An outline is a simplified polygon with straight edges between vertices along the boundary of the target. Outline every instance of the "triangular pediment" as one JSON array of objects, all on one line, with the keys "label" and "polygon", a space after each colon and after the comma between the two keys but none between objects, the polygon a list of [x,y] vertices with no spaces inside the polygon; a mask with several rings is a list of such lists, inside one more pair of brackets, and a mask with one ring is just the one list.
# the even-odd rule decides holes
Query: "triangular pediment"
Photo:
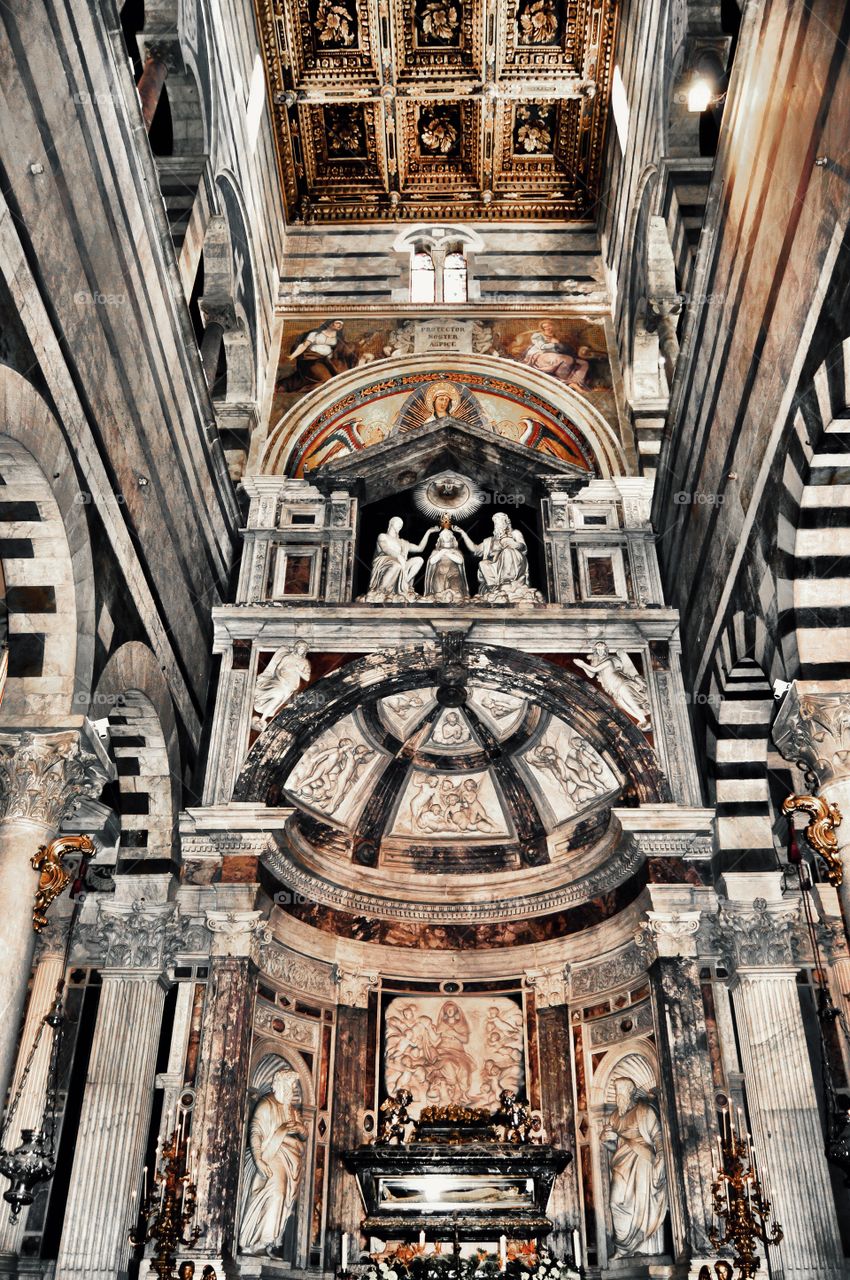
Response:
[{"label": "triangular pediment", "polygon": [[486,429],[455,421],[450,424],[437,423],[419,428],[414,432],[399,433],[382,442],[325,465],[316,480],[324,487],[357,488],[365,502],[374,502],[410,485],[439,470],[454,469],[473,476],[483,485],[494,489],[515,491],[529,502],[539,492],[540,482],[550,478],[561,478],[567,485],[573,479],[577,489],[591,478],[590,472],[573,464],[498,436]]}]

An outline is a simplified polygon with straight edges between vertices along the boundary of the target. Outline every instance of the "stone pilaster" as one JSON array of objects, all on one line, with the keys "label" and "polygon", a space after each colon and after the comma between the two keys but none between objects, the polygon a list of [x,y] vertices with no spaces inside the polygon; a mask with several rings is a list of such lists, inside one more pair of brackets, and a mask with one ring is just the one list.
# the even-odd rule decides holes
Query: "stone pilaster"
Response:
[{"label": "stone pilaster", "polygon": [[138,1188],[151,1115],[156,1061],[167,981],[166,970],[180,938],[174,903],[162,900],[167,892],[167,877],[146,877],[149,896],[155,879],[160,879],[159,900],[122,900],[136,887],[120,880],[116,886],[117,902],[100,905],[97,923],[87,929],[87,944],[100,958],[102,988],[77,1139],[64,1227],[55,1273],[65,1280],[113,1280],[126,1272],[130,1249],[128,1238],[131,1199]]},{"label": "stone pilaster", "polygon": [[32,920],[33,902],[39,877],[30,864],[32,854],[56,837],[63,821],[84,796],[96,797],[115,772],[95,731],[82,718],[72,727],[52,732],[10,730],[0,733],[0,919],[3,923],[0,956],[0,1098],[5,1097],[12,1071],[20,1021],[33,957],[35,937]]},{"label": "stone pilaster", "polygon": [[[50,919],[47,926],[38,937],[32,983],[21,1040],[21,1047],[12,1084],[12,1093],[17,1087],[28,1055],[42,1021],[53,1004],[59,982],[64,976],[64,959],[70,918],[57,915]],[[26,1128],[39,1128],[42,1121],[50,1063],[53,1037],[45,1033],[34,1056],[15,1117],[15,1124],[8,1136],[7,1145],[13,1149],[19,1143],[22,1130]],[[24,1209],[17,1224],[10,1222],[10,1205],[0,1201],[0,1255],[18,1253],[29,1210]]]},{"label": "stone pilaster", "polygon": [[[567,987],[563,966],[558,969],[525,973],[526,983],[535,993],[540,1072],[541,1106],[547,1141],[572,1152],[573,1160],[564,1172],[555,1180],[548,1211],[555,1228],[547,1240],[556,1257],[570,1257],[572,1253],[573,1231],[582,1229],[575,1147],[575,1119],[571,1070],[572,1059]],[[582,1244],[583,1256],[587,1246]]]},{"label": "stone pilaster", "polygon": [[696,942],[702,911],[676,901],[683,894],[680,887],[652,886],[650,891],[655,909],[648,910],[636,942],[646,957],[651,987],[654,1023],[660,1062],[660,1082],[668,1128],[670,1159],[671,1210],[677,1254],[692,1263],[708,1261],[713,1251],[707,1234],[713,1223],[710,1189],[717,1135],[717,1125],[706,1021],[699,979]]},{"label": "stone pilaster", "polygon": [[718,925],[717,944],[730,972],[753,1137],[759,1168],[763,1170],[775,1217],[785,1231],[782,1246],[770,1250],[770,1272],[778,1280],[838,1280],[844,1274],[841,1241],[824,1148],[824,1141],[797,988],[796,933],[798,926],[798,903],[781,898],[778,874],[725,875],[728,900],[722,905]]},{"label": "stone pilaster", "polygon": [[364,1141],[363,1111],[372,1104],[367,1066],[369,992],[377,984],[377,976],[337,970],[334,977],[338,988],[338,1001],[334,1063],[334,1099],[332,1115],[326,1243],[324,1267],[326,1271],[334,1271],[341,1263],[341,1241],[343,1233],[353,1234],[359,1240],[363,1209],[355,1177],[345,1169],[343,1153]]},{"label": "stone pilaster", "polygon": [[259,946],[268,938],[264,917],[259,910],[208,910],[206,924],[212,935],[210,970],[201,1029],[198,1076],[190,1142],[197,1159],[197,1190],[198,1220],[204,1232],[194,1252],[197,1274],[209,1262],[221,1273],[225,1259],[233,1257],[237,1248],[239,1175],[245,1126]]},{"label": "stone pilaster", "polygon": [[850,925],[850,681],[819,682],[794,681],[784,698],[773,727],[773,739],[783,756],[813,774],[817,783],[817,792],[825,801],[838,805],[843,820],[836,828],[839,856],[843,869],[843,881],[839,889],[846,926]]}]

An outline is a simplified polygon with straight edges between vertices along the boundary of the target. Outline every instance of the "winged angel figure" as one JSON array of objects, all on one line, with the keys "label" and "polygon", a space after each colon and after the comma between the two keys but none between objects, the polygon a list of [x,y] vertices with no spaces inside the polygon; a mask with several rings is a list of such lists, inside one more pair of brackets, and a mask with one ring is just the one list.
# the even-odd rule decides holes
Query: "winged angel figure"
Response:
[{"label": "winged angel figure", "polygon": [[625,650],[618,650],[611,654],[605,641],[597,641],[584,660],[575,658],[576,665],[582,668],[591,679],[596,678],[600,685],[617,706],[638,722],[638,728],[644,731],[650,729],[650,708],[647,687]]}]

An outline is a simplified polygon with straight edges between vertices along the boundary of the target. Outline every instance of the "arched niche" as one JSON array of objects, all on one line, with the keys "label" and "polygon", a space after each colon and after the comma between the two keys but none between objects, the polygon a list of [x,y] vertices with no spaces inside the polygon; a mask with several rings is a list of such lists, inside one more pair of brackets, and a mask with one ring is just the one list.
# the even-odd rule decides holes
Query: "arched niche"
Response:
[{"label": "arched niche", "polygon": [[580,394],[543,373],[493,356],[466,354],[434,354],[384,359],[341,373],[303,397],[272,426],[262,456],[260,473],[300,478],[328,462],[384,443],[429,424],[404,410],[418,390],[442,381],[462,388],[485,410],[470,428],[502,444],[516,444],[527,457],[536,454],[547,461],[575,461],[577,456],[589,478],[616,478],[629,474],[623,449],[604,416]]}]

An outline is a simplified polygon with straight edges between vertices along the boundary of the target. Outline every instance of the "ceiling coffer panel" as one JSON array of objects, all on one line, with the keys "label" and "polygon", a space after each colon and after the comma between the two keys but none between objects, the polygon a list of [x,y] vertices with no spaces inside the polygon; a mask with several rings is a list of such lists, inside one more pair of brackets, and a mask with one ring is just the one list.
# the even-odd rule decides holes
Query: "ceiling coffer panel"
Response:
[{"label": "ceiling coffer panel", "polygon": [[594,216],[599,191],[618,0],[509,0],[497,6],[484,0],[255,0],[269,87],[283,193],[288,219],[320,222],[467,217],[588,220]]}]

